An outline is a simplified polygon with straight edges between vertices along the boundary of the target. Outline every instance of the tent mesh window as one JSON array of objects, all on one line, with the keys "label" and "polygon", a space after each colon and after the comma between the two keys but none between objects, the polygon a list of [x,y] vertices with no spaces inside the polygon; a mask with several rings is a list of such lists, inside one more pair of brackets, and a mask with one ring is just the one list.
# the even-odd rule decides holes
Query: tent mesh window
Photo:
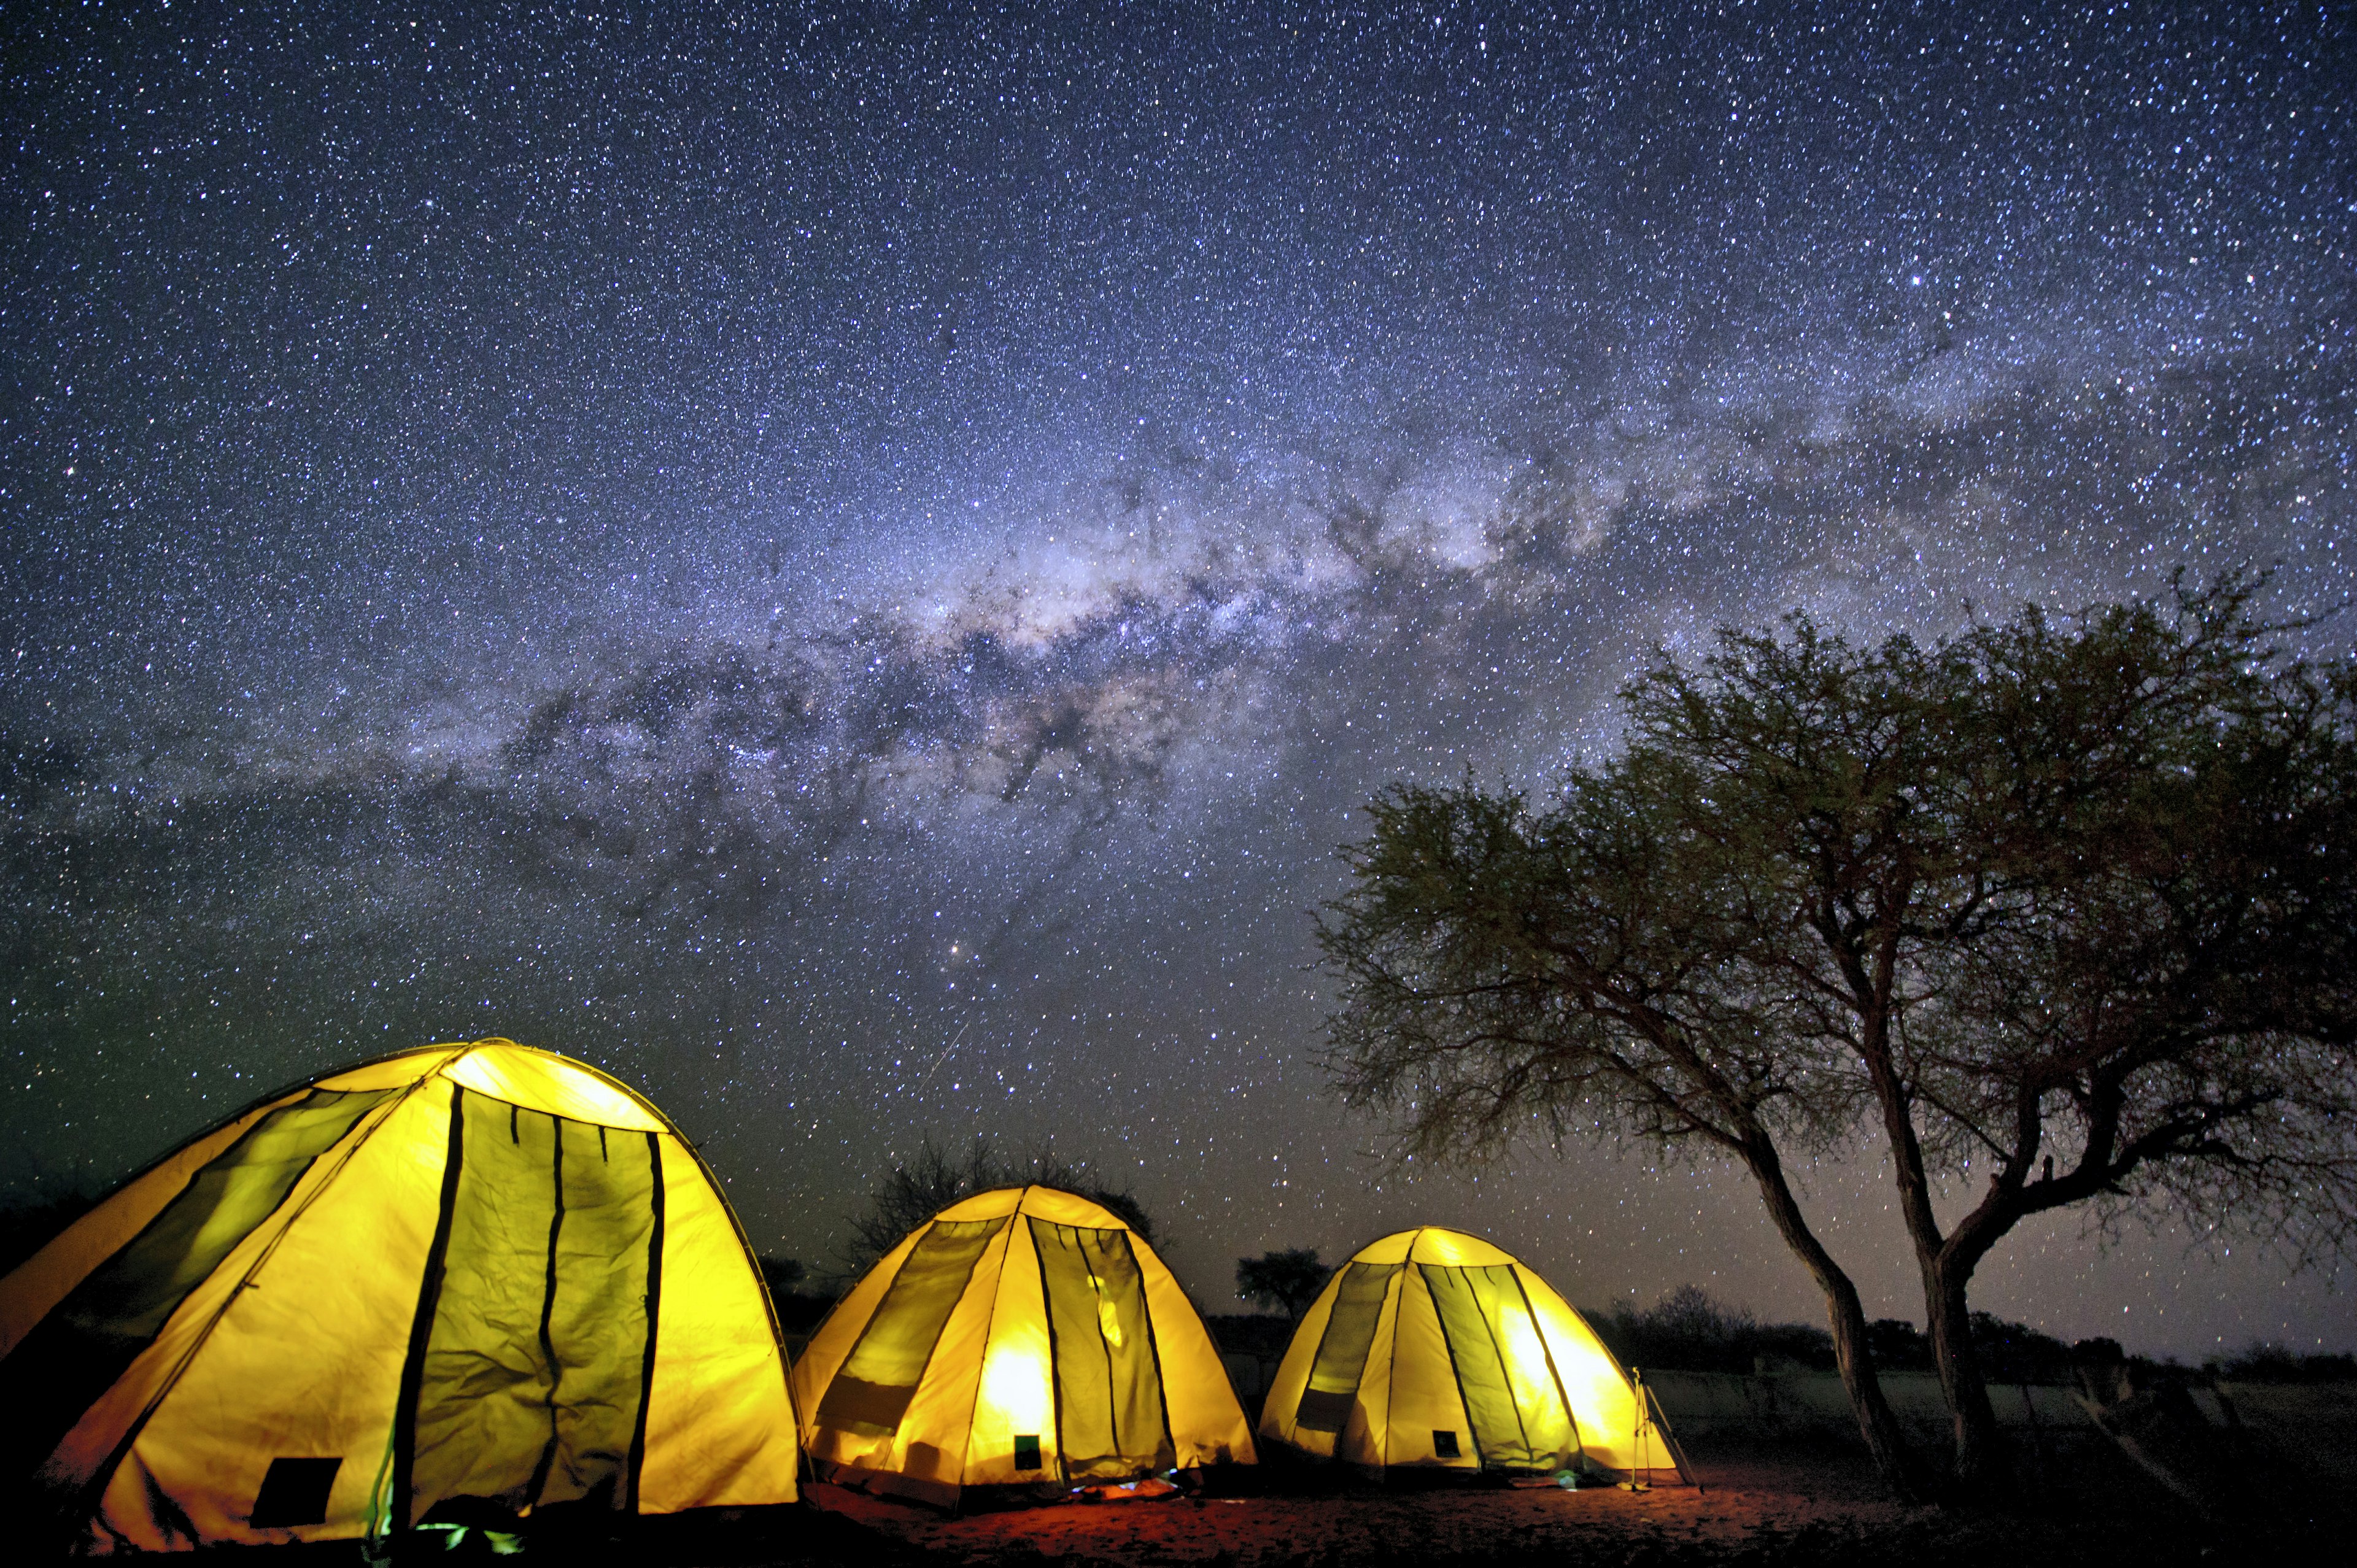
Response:
[{"label": "tent mesh window", "polygon": [[1296,1415],[1297,1429],[1339,1434],[1346,1423],[1373,1339],[1384,1298],[1400,1264],[1353,1263],[1347,1266]]},{"label": "tent mesh window", "polygon": [[816,1419],[821,1426],[865,1436],[886,1437],[895,1434],[942,1331],[987,1244],[1008,1224],[1006,1219],[968,1221],[935,1220],[907,1258],[821,1402]]},{"label": "tent mesh window", "polygon": [[618,1133],[459,1090],[456,1183],[415,1404],[409,1483],[414,1518],[450,1498],[487,1498],[516,1510],[588,1498],[611,1509],[626,1506],[648,1361],[651,1294],[661,1226],[659,1152],[652,1133]]},{"label": "tent mesh window", "polygon": [[1512,1266],[1457,1267],[1419,1265],[1442,1326],[1481,1463],[1486,1466],[1524,1469],[1555,1468],[1567,1462],[1574,1448],[1570,1419],[1547,1352]]},{"label": "tent mesh window", "polygon": [[1053,1349],[1060,1454],[1068,1478],[1122,1477],[1168,1465],[1175,1452],[1168,1433],[1163,1392],[1140,1272],[1125,1231],[1072,1228],[1034,1218],[1028,1220],[1041,1270]]},{"label": "tent mesh window", "polygon": [[315,1090],[264,1115],[206,1165],[133,1239],[81,1282],[0,1364],[0,1407],[10,1413],[0,1452],[6,1472],[22,1476],[38,1466],[87,1410],[154,1340],[186,1297],[283,1205],[313,1163],[342,1140],[366,1113],[397,1090],[348,1091]]}]

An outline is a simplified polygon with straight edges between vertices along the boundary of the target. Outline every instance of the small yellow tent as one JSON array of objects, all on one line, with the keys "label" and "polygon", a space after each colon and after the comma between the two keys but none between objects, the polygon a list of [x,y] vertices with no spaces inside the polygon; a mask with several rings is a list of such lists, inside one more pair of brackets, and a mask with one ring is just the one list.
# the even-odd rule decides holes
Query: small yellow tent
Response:
[{"label": "small yellow tent", "polygon": [[1426,1228],[1389,1235],[1361,1250],[1330,1279],[1298,1326],[1271,1384],[1259,1425],[1260,1435],[1310,1454],[1373,1467],[1411,1466],[1469,1470],[1628,1470],[1672,1463],[1660,1437],[1645,1421],[1630,1378],[1575,1310],[1528,1266],[1486,1240],[1451,1230]]},{"label": "small yellow tent", "polygon": [[1037,1186],[985,1192],[944,1209],[888,1253],[834,1308],[794,1365],[792,1377],[808,1453],[834,1479],[948,1505],[968,1486],[1121,1481],[1157,1469],[1254,1460],[1249,1425],[1201,1319],[1151,1247],[1105,1208],[1071,1194]]},{"label": "small yellow tent", "polygon": [[0,1283],[0,1463],[10,1484],[32,1475],[95,1551],[344,1538],[409,1529],[440,1508],[521,1514],[559,1504],[639,1513],[792,1500],[799,1453],[782,1355],[765,1291],[723,1196],[690,1146],[648,1101],[592,1068],[494,1038],[404,1053],[296,1085],[188,1142],[125,1184]]}]

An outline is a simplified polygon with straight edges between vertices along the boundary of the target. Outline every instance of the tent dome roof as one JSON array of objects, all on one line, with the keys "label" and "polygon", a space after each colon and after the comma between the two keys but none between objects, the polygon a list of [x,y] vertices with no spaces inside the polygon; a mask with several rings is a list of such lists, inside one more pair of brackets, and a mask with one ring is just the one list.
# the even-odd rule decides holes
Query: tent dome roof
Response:
[{"label": "tent dome roof", "polygon": [[673,1124],[641,1095],[587,1063],[497,1036],[474,1041],[436,1045],[394,1054],[329,1073],[311,1081],[311,1087],[334,1092],[401,1088],[437,1076],[509,1103],[597,1125],[642,1132],[673,1132]]},{"label": "tent dome roof", "polygon": [[961,1221],[996,1219],[1016,1214],[1045,1219],[1053,1223],[1093,1230],[1115,1230],[1134,1233],[1133,1228],[1105,1206],[1069,1191],[1038,1185],[997,1188],[976,1194],[943,1208],[933,1217],[936,1220]]},{"label": "tent dome roof", "polygon": [[1367,1245],[1353,1254],[1349,1262],[1384,1264],[1409,1262],[1453,1267],[1488,1267],[1519,1264],[1522,1261],[1486,1240],[1463,1231],[1439,1227],[1422,1227],[1390,1234]]}]

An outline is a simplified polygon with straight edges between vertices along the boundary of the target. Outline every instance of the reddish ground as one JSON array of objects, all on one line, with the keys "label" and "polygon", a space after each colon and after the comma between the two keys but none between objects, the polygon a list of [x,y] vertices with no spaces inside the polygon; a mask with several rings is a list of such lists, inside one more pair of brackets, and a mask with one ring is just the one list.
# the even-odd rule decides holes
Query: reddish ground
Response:
[{"label": "reddish ground", "polygon": [[[1232,1483],[1254,1495],[1010,1509],[958,1516],[829,1486],[811,1487],[810,1506],[638,1521],[626,1534],[528,1540],[522,1562],[626,1562],[673,1568],[743,1568],[844,1563],[858,1568],[1266,1568],[1299,1563],[1327,1568],[1402,1563],[1490,1568],[1541,1562],[1706,1568],[1725,1564],[1900,1564],[1904,1568],[2145,1568],[2204,1563],[2279,1568],[2347,1559],[2357,1524],[2357,1448],[2344,1424],[2318,1420],[2287,1443],[2273,1432],[2203,1512],[2170,1495],[2099,1438],[2061,1454],[2031,1455],[2026,1495],[2007,1509],[1913,1509],[1889,1501],[1857,1452],[1826,1444],[1698,1445],[1694,1455],[1705,1489],[1666,1485],[1638,1495],[1609,1488],[1379,1487],[1324,1473],[1232,1471]],[[356,1548],[261,1548],[212,1554],[264,1568],[358,1562]],[[479,1540],[453,1553],[398,1554],[418,1563],[496,1562]]]},{"label": "reddish ground", "polygon": [[648,1556],[679,1564],[839,1562],[872,1568],[971,1563],[985,1568],[1175,1568],[1178,1565],[1499,1564],[1552,1561],[1617,1564],[1852,1563],[2030,1568],[2218,1562],[2339,1560],[2355,1525],[2343,1487],[2286,1473],[2206,1518],[2167,1494],[2112,1451],[2087,1448],[2045,1466],[2024,1501],[2004,1510],[1910,1508],[1889,1501],[1857,1455],[1783,1445],[1695,1454],[1705,1489],[1663,1486],[1636,1496],[1615,1489],[1342,1488],[1310,1478],[1263,1477],[1264,1495],[1010,1509],[960,1517],[823,1485],[810,1490],[823,1518],[799,1512],[665,1541]]}]

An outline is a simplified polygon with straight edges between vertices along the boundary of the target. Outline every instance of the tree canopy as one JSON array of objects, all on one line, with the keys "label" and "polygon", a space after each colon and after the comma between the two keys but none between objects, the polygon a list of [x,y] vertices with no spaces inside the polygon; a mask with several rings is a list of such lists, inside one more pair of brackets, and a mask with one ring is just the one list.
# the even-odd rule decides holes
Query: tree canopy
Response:
[{"label": "tree canopy", "polygon": [[[2232,575],[2203,588],[2057,618],[2033,607],[1928,646],[1903,636],[1859,648],[1796,614],[1773,631],[1728,631],[1694,669],[1665,657],[1624,693],[1628,741],[1609,762],[1575,770],[1543,805],[1510,789],[1397,788],[1372,804],[1374,833],[1348,853],[1355,882],[1322,924],[1326,955],[1342,983],[1329,1060],[1352,1099],[1398,1113],[1409,1145],[1428,1155],[1477,1158],[1522,1135],[1626,1137],[1745,1162],[1786,1240],[1826,1292],[1838,1359],[1887,1473],[1899,1477],[1846,1279],[1798,1214],[1782,1164],[1874,1136],[1887,1142],[1966,1480],[1984,1476],[1996,1439],[1964,1295],[1975,1266],[2023,1217],[2072,1204],[2255,1230],[2311,1252],[2342,1246],[2357,1203],[2351,945],[2357,925],[2357,677],[2346,659],[2317,666],[2278,654],[2253,579]],[[1978,1183],[1962,1217],[1943,1224],[1939,1192]]]}]

